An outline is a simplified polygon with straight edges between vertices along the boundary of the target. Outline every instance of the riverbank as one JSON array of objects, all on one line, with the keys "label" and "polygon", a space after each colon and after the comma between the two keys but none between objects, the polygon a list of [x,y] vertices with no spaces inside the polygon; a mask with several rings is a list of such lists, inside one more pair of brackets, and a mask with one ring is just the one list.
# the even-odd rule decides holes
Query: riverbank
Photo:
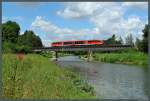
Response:
[{"label": "riverbank", "polygon": [[30,54],[23,56],[19,56],[19,57],[13,54],[3,54],[3,98],[20,99],[93,99],[97,98],[95,97],[93,88],[86,83],[81,80],[80,76],[64,68],[60,68],[54,63],[48,60],[50,59],[36,54]]},{"label": "riverbank", "polygon": [[[128,65],[136,65],[144,68],[144,70],[147,70],[148,68],[148,55],[141,52],[135,51],[124,51],[126,52],[107,53],[94,53],[93,57],[93,61],[97,61],[111,63],[127,64]],[[86,56],[81,56],[82,59],[85,59]]]}]

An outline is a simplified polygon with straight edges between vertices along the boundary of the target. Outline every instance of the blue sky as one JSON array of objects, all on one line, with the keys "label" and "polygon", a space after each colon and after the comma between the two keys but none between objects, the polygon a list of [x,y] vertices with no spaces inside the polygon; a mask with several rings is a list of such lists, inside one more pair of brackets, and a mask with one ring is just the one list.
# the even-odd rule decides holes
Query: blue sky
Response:
[{"label": "blue sky", "polygon": [[4,3],[2,3],[2,17],[3,23],[9,20],[15,21],[20,25],[21,29],[20,33],[22,34],[25,30],[32,30],[38,35],[39,35],[42,40],[43,44],[46,46],[50,46],[51,42],[57,41],[68,40],[73,40],[96,39],[101,40],[109,38],[113,34],[114,34],[118,37],[120,37],[124,38],[130,33],[132,34],[135,39],[137,37],[142,38],[142,34],[141,30],[145,27],[143,26],[148,23],[148,3],[146,2],[111,2],[105,2],[107,3],[101,2],[78,2],[74,3],[68,2],[69,3],[62,2],[64,3],[58,2],[60,3],[50,2],[43,3],[35,2],[30,3],[28,2],[21,2],[23,3],[15,2],[11,3],[7,2]]}]

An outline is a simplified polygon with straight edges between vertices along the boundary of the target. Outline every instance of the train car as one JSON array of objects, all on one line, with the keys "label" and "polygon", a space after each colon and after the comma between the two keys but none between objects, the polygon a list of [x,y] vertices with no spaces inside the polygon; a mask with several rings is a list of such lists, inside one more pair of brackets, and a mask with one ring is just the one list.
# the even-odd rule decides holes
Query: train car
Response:
[{"label": "train car", "polygon": [[53,47],[64,46],[74,46],[87,45],[101,45],[105,43],[101,40],[80,40],[78,41],[66,41],[58,42],[54,42],[50,45]]}]

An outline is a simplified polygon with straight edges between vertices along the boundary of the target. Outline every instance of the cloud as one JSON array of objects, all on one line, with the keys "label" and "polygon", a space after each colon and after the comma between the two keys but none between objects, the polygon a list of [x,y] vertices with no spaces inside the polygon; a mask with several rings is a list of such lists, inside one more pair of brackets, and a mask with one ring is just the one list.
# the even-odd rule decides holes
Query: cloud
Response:
[{"label": "cloud", "polygon": [[138,29],[142,27],[143,27],[143,23],[140,19],[139,17],[130,17],[126,20],[123,20],[121,24],[121,26],[124,30],[129,31]]},{"label": "cloud", "polygon": [[48,32],[58,30],[57,26],[54,25],[50,22],[46,22],[48,21],[43,20],[44,18],[40,16],[37,16],[35,20],[34,21],[31,26],[34,27],[39,28],[44,31]]},{"label": "cloud", "polygon": [[[32,29],[36,28],[40,28],[42,31],[58,34],[67,34],[65,35],[70,34],[71,35],[77,33],[77,32],[81,35],[85,33],[87,34],[87,33],[92,30],[87,29],[82,29],[78,31],[77,30],[73,30],[68,28],[61,28],[55,25],[51,22],[44,19],[44,17],[39,16],[38,15],[32,23],[31,26]],[[93,31],[94,32],[96,33],[96,31],[94,28]]]},{"label": "cloud", "polygon": [[120,34],[121,32],[121,31],[127,34],[125,35],[124,36],[124,37],[128,34],[131,33],[133,35],[134,39],[134,41],[136,37],[141,38],[142,38],[142,34],[141,33],[144,28],[144,27],[146,23],[147,22],[143,22],[139,17],[135,16],[136,17],[130,17],[126,20],[123,19],[121,24],[120,25]]},{"label": "cloud", "polygon": [[[135,35],[139,33],[136,33],[140,31],[144,28],[145,22],[143,22],[140,18],[136,16],[132,17],[130,17],[127,19],[125,19],[120,16],[114,16],[113,12],[112,14],[107,12],[107,14],[104,14],[104,17],[103,14],[96,16],[91,19],[96,28],[98,29],[100,33],[107,34],[115,34],[119,37],[120,36],[125,37],[126,35],[126,34],[130,33],[134,34],[134,37],[137,36]],[[109,16],[106,15],[109,14]]]},{"label": "cloud", "polygon": [[77,2],[73,3],[72,2],[64,4],[65,5],[65,9],[63,10],[57,11],[57,14],[64,17],[65,18],[70,18],[72,19],[77,18],[81,18],[87,16],[94,16],[95,14],[102,13],[107,9],[114,10],[119,10],[123,13],[126,9],[130,8],[139,9],[137,10],[143,9],[147,9],[148,7],[148,2],[122,2],[124,3],[118,2],[102,2],[104,3],[97,2],[99,3],[95,2]]},{"label": "cloud", "polygon": [[53,41],[50,40],[42,40],[43,45],[49,47],[51,46],[51,42]]},{"label": "cloud", "polygon": [[65,6],[66,6],[64,10],[57,11],[57,14],[66,18],[79,18],[87,16],[92,16],[96,14],[94,13],[99,13],[103,12],[103,9],[107,8],[111,8],[112,5],[116,5],[115,6],[119,4],[112,2],[107,3],[109,2],[98,3],[96,2],[76,2],[74,3],[66,3]]}]

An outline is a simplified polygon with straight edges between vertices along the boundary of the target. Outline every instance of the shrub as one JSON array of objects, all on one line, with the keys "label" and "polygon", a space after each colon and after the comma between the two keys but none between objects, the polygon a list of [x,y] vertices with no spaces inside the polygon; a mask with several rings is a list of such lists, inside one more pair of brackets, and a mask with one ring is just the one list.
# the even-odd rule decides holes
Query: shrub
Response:
[{"label": "shrub", "polygon": [[31,53],[32,52],[31,47],[30,47],[26,45],[21,45],[23,46],[16,45],[15,52],[18,52],[16,53],[20,52],[27,53]]},{"label": "shrub", "polygon": [[32,52],[31,47],[30,47],[26,45],[21,45],[14,43],[16,44],[9,42],[4,42],[2,47],[3,53],[16,53],[20,52],[27,53],[31,53]]}]

